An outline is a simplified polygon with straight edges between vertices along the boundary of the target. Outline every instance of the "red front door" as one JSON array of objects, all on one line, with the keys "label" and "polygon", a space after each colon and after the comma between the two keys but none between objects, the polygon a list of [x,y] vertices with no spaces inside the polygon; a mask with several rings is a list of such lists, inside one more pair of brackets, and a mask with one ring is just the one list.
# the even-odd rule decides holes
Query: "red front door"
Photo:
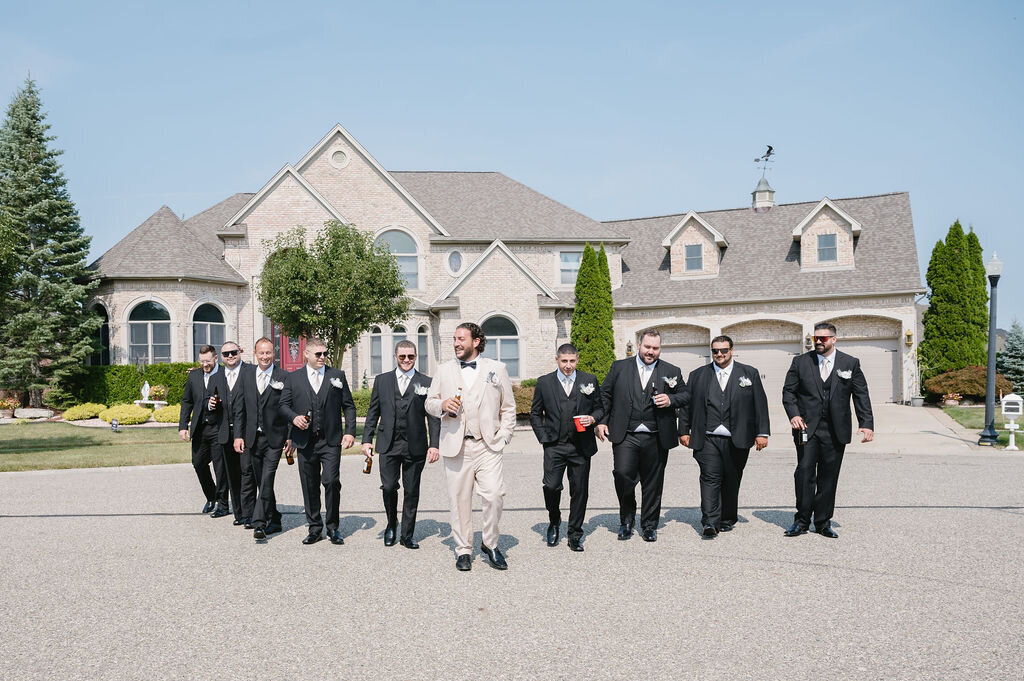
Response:
[{"label": "red front door", "polygon": [[272,339],[274,343],[277,358],[281,368],[287,371],[293,371],[302,367],[305,362],[304,358],[305,338],[291,338],[280,334],[280,328],[276,325],[272,325]]}]

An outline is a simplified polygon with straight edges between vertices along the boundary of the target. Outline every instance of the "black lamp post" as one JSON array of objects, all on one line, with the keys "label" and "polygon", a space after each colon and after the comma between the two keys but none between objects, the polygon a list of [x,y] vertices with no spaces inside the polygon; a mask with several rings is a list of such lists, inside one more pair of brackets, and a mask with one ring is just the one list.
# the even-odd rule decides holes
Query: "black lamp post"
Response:
[{"label": "black lamp post", "polygon": [[987,377],[985,411],[985,429],[981,432],[978,444],[984,446],[992,446],[998,441],[998,434],[994,427],[995,409],[996,345],[996,337],[997,285],[1001,275],[1003,264],[994,252],[992,259],[986,265],[986,270],[990,284],[991,291],[990,302],[990,312]]}]

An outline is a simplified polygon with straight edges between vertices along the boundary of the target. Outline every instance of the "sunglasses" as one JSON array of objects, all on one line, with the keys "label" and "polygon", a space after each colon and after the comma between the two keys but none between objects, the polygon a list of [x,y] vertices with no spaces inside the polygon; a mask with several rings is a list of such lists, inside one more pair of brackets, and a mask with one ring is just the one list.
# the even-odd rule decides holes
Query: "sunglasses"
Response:
[{"label": "sunglasses", "polygon": [[728,354],[731,350],[731,348],[712,348],[711,351],[713,355],[723,355]]},{"label": "sunglasses", "polygon": [[835,338],[835,336],[830,335],[824,336],[820,335],[816,335],[814,338],[815,342],[824,343],[828,341],[828,339]]},{"label": "sunglasses", "polygon": [[239,354],[240,350],[235,349],[237,350],[234,350],[222,351],[222,356],[229,357],[233,357]]},{"label": "sunglasses", "polygon": [[413,360],[417,357],[416,356],[415,354],[400,354],[396,356],[400,360]]},{"label": "sunglasses", "polygon": [[328,357],[328,352],[326,351],[316,351],[312,353],[316,358]]}]

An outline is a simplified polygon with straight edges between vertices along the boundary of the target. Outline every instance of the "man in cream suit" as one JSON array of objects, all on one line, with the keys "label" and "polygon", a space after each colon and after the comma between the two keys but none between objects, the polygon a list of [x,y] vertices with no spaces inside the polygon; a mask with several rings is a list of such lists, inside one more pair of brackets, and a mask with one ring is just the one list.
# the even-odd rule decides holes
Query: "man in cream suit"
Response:
[{"label": "man in cream suit", "polygon": [[[510,380],[504,364],[480,356],[486,345],[486,338],[479,326],[473,323],[462,323],[455,329],[454,340],[455,359],[441,365],[429,388],[425,404],[426,412],[441,419],[439,453],[444,459],[445,476],[450,502],[452,531],[456,544],[456,568],[463,572],[471,569],[473,527],[472,518],[472,496],[474,488],[482,500],[483,524],[481,549],[495,569],[507,570],[507,562],[498,547],[499,523],[503,505],[502,449],[510,442],[515,424],[516,408]],[[436,461],[438,454],[429,453],[428,462]]]}]

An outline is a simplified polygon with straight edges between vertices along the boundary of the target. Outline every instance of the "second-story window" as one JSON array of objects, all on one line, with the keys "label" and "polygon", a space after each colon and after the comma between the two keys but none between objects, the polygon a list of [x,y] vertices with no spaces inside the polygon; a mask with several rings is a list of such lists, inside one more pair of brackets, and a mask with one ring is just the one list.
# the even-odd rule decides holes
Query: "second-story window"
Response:
[{"label": "second-story window", "polygon": [[686,271],[699,271],[703,270],[703,247],[701,244],[685,245],[685,267]]},{"label": "second-story window", "polygon": [[837,262],[837,247],[836,234],[822,234],[818,235],[818,262]]}]

